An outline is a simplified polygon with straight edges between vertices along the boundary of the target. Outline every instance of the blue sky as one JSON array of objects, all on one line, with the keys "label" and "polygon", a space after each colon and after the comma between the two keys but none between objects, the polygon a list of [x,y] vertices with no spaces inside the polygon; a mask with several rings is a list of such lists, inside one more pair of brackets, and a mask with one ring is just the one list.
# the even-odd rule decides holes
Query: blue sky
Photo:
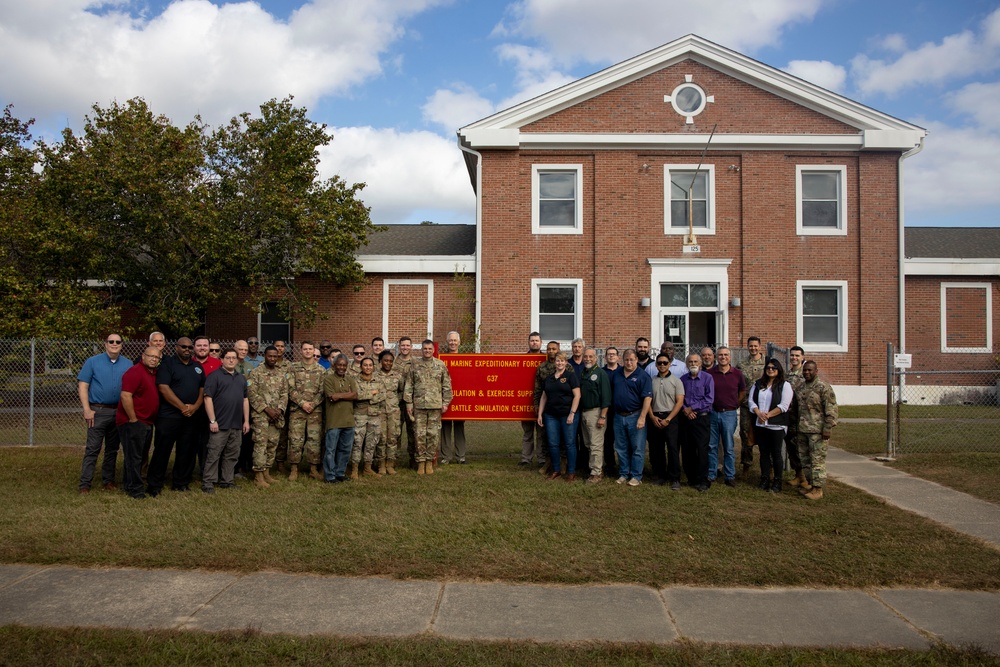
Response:
[{"label": "blue sky", "polygon": [[270,0],[225,3],[206,0],[0,0],[0,102],[14,104],[15,116],[36,118],[35,134],[51,139],[66,124],[78,129],[89,106],[139,96],[181,125],[198,113],[215,125],[268,99],[293,93],[314,119],[329,124],[335,140],[322,153],[322,172],[369,184],[362,194],[376,222],[474,222],[474,199],[454,136],[459,126],[692,32],[930,130],[924,151],[906,163],[906,218],[909,225],[999,225],[1000,209],[1000,1],[717,0],[711,4],[672,0],[517,0],[506,2],[482,0]]}]

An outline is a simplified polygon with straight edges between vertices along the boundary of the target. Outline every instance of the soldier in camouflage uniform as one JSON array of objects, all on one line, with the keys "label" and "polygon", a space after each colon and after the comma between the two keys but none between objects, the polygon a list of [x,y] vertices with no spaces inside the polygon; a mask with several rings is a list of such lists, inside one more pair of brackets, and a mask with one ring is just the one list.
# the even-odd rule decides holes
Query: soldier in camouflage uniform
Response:
[{"label": "soldier in camouflage uniform", "polygon": [[800,487],[806,480],[802,470],[802,465],[798,450],[798,430],[799,412],[797,394],[803,383],[802,366],[804,359],[804,350],[798,346],[793,346],[789,352],[789,367],[786,375],[786,379],[792,387],[794,394],[788,413],[789,424],[784,441],[789,463],[795,474],[789,485],[793,487]]},{"label": "soldier in camouflage uniform", "polygon": [[381,437],[379,415],[386,395],[381,381],[374,376],[374,361],[366,356],[360,363],[360,373],[354,377],[358,387],[358,399],[354,401],[355,437],[351,458],[351,471],[350,478],[354,480],[358,479],[358,467],[364,457],[364,474],[375,474],[372,465],[376,448]]},{"label": "soldier in camouflage uniform", "polygon": [[[276,448],[275,461],[278,471],[285,471],[287,458],[289,420],[286,419]],[[285,358],[286,342],[282,340],[275,340],[273,346],[277,349],[279,356],[276,366],[287,374],[289,369],[290,362]]]},{"label": "soldier in camouflage uniform", "polygon": [[352,352],[352,358],[349,364],[348,371],[348,375],[356,378],[361,372],[361,362],[366,356],[365,346],[362,344],[353,345]]},{"label": "soldier in camouflage uniform", "polygon": [[[537,415],[546,379],[555,373],[555,359],[560,351],[559,342],[549,341],[546,347],[546,359],[537,367],[534,385],[534,408]],[[544,453],[540,452],[537,457],[540,465],[539,472],[542,474],[549,474],[549,464]],[[567,366],[565,373],[574,373],[572,364]],[[557,470],[560,462],[553,462],[553,470]],[[547,447],[544,452],[547,453]]]},{"label": "soldier in camouflage uniform", "polygon": [[251,371],[247,378],[248,395],[251,411],[252,430],[254,435],[253,468],[256,483],[259,487],[266,488],[274,481],[270,476],[269,471],[274,462],[276,449],[285,423],[284,414],[287,406],[288,392],[288,383],[286,373],[278,366],[279,352],[274,346],[268,346],[265,351],[265,362]]},{"label": "soldier in camouflage uniform", "polygon": [[396,456],[401,430],[401,412],[400,405],[404,384],[403,377],[399,370],[394,368],[394,354],[388,350],[383,350],[379,356],[380,367],[376,375],[377,379],[383,383],[384,400],[380,409],[380,429],[382,436],[376,451],[378,474],[396,474],[394,469]]},{"label": "soldier in camouflage uniform", "polygon": [[[412,341],[410,337],[404,335],[398,342],[397,347],[398,353],[393,366],[400,374],[404,381],[408,374],[414,358],[412,354]],[[400,396],[400,402],[401,418],[406,427],[407,439],[407,450],[410,468],[415,470],[417,466],[416,461],[416,440],[413,421],[406,412],[405,403]]]},{"label": "soldier in camouflage uniform", "polygon": [[[745,384],[748,390],[763,376],[765,361],[759,337],[751,335],[747,340],[747,347],[750,357],[736,366],[744,374]],[[753,462],[753,436],[752,432],[753,418],[750,413],[746,396],[740,406],[740,414],[739,427],[741,444],[740,457],[744,476],[748,473]]]},{"label": "soldier in camouflage uniform", "polygon": [[426,339],[421,344],[421,358],[413,361],[405,382],[404,397],[408,414],[415,422],[417,471],[418,475],[433,474],[438,448],[441,426],[441,415],[446,412],[452,399],[452,391],[450,375],[444,362],[433,357],[434,349],[433,341]]},{"label": "soldier in camouflage uniform", "polygon": [[826,455],[832,428],[836,426],[838,417],[838,408],[835,395],[831,386],[817,376],[817,367],[815,362],[809,361],[803,365],[803,377],[804,381],[796,392],[799,406],[799,454],[807,481],[801,484],[800,493],[810,500],[817,500],[823,497],[823,489],[826,479]]},{"label": "soldier in camouflage uniform", "polygon": [[315,348],[308,340],[300,345],[300,361],[290,364],[288,374],[289,404],[289,437],[288,460],[290,467],[289,480],[294,481],[298,478],[299,465],[304,449],[306,458],[310,466],[310,477],[322,482],[323,476],[318,469],[321,459],[321,442],[323,430],[323,386],[325,369],[315,360]]}]

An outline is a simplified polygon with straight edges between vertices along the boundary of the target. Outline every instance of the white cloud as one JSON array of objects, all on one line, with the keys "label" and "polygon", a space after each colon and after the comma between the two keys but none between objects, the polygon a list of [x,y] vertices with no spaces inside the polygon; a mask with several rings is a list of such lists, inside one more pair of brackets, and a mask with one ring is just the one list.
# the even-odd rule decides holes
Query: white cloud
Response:
[{"label": "white cloud", "polygon": [[893,34],[887,35],[878,40],[878,47],[886,51],[894,53],[904,53],[907,49],[907,43],[905,37],[901,34],[895,33]]},{"label": "white cloud", "polygon": [[784,68],[786,72],[827,89],[836,92],[842,92],[846,80],[847,70],[842,66],[826,61],[793,60]]},{"label": "white cloud", "polygon": [[[939,43],[926,43],[915,49],[903,52],[895,61],[872,59],[865,55],[858,55],[852,61],[851,72],[859,90],[866,94],[879,93],[893,95],[908,87],[921,84],[940,83],[952,79],[994,71],[1000,64],[1000,9],[997,9],[981,23],[978,32],[966,31],[944,37]],[[897,41],[889,41],[891,45],[899,46]]]},{"label": "white cloud", "polygon": [[324,177],[338,175],[349,183],[364,182],[368,184],[360,194],[361,198],[371,209],[372,220],[377,224],[415,222],[412,216],[418,210],[436,222],[475,222],[475,198],[457,139],[446,139],[434,133],[422,131],[402,133],[392,129],[376,129],[368,127],[333,128],[334,140],[320,151],[321,173]]},{"label": "white cloud", "polygon": [[310,107],[322,96],[343,92],[381,73],[381,57],[403,32],[402,20],[442,0],[312,0],[293,12],[287,21],[277,20],[253,1],[217,5],[205,0],[174,0],[158,16],[134,18],[123,10],[137,3],[78,0],[51,0],[47,2],[3,3],[0,13],[0,95],[16,105],[18,115],[61,120],[81,118],[90,106],[142,95],[153,108],[182,124],[197,113],[214,125],[271,98],[295,94],[298,103]]},{"label": "white cloud", "polygon": [[603,0],[519,0],[511,6],[509,20],[497,26],[495,35],[524,37],[540,40],[558,60],[565,63],[586,62],[617,62],[689,33],[694,33],[738,51],[745,52],[778,42],[783,29],[794,23],[810,21],[820,8],[822,0],[718,0],[712,3],[691,2],[687,0],[628,0],[620,3]]},{"label": "white cloud", "polygon": [[[917,212],[921,218],[938,219],[961,224],[963,212],[979,214],[983,208],[997,209],[1000,204],[1000,188],[996,187],[1000,166],[1000,132],[987,130],[979,127],[955,128],[936,122],[925,122],[929,132],[925,150],[905,162],[905,201],[908,218],[911,212]],[[995,215],[995,222],[1000,225],[1000,215]]]},{"label": "white cloud", "polygon": [[440,125],[447,132],[456,132],[461,127],[490,115],[496,111],[494,104],[489,100],[481,96],[465,84],[456,84],[454,89],[439,89],[429,98],[422,108],[424,120]]},{"label": "white cloud", "polygon": [[975,83],[967,85],[957,92],[945,98],[946,105],[954,111],[970,116],[976,120],[980,127],[1000,132],[1000,81],[992,83]]}]

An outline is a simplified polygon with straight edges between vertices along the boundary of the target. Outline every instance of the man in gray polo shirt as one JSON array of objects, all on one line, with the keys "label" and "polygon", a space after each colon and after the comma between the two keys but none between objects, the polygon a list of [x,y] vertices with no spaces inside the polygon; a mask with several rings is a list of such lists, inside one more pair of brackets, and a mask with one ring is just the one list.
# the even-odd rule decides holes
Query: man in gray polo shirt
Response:
[{"label": "man in gray polo shirt", "polygon": [[234,469],[239,456],[242,436],[249,432],[249,406],[246,377],[236,371],[238,356],[235,350],[227,349],[223,354],[221,368],[206,379],[204,404],[209,422],[209,438],[201,491],[213,494],[215,483],[224,488],[232,487],[234,483]]}]

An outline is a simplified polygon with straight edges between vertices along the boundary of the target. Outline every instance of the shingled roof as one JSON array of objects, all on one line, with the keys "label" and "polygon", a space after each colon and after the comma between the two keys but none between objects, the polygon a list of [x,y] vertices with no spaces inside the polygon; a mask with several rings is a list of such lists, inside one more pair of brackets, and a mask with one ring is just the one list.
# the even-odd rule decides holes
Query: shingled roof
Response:
[{"label": "shingled roof", "polygon": [[367,246],[359,249],[359,256],[455,256],[474,255],[476,251],[476,225],[454,224],[395,224],[385,225],[386,229],[372,235]]},{"label": "shingled roof", "polygon": [[1000,258],[1000,228],[990,227],[986,228],[950,227],[905,227],[905,258],[993,259]]}]

